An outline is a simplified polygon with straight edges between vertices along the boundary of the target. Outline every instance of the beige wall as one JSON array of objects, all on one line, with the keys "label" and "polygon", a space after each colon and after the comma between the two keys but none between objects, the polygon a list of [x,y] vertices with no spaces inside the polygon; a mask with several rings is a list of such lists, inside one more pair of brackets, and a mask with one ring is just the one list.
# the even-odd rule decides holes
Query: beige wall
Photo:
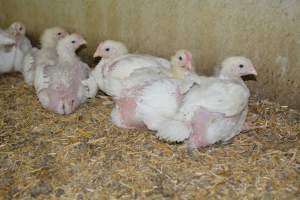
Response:
[{"label": "beige wall", "polygon": [[91,54],[99,41],[106,39],[112,39],[124,41],[129,47],[131,51],[148,53],[168,57],[177,49],[184,48],[191,50],[194,56],[194,63],[198,70],[209,74],[213,66],[227,56],[234,55],[244,55],[252,59],[257,67],[259,75],[256,82],[250,83],[252,89],[263,97],[268,97],[285,105],[289,105],[300,108],[300,0],[294,0],[155,0],[0,0],[0,26],[6,26],[17,19],[27,24],[29,35],[36,40],[43,29],[51,26],[60,25],[70,30],[75,30],[81,33],[87,38],[89,45],[85,53]]}]

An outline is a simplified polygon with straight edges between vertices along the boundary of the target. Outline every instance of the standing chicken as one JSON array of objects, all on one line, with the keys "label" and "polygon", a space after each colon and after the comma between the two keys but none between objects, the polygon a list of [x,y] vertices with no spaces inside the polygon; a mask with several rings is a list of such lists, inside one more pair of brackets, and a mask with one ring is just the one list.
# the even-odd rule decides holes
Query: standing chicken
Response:
[{"label": "standing chicken", "polygon": [[172,119],[166,120],[158,130],[158,136],[163,139],[170,141],[183,141],[189,138],[189,143],[191,148],[197,148],[212,144],[218,141],[226,141],[239,134],[243,127],[247,115],[248,105],[248,99],[251,94],[241,78],[241,76],[253,74],[254,75],[258,75],[253,65],[249,59],[242,57],[230,57],[223,61],[219,77],[202,78],[202,83],[193,87],[186,95],[178,112]]},{"label": "standing chicken", "polygon": [[[172,68],[166,70],[159,68],[138,70],[131,75],[124,83],[124,88],[121,93],[120,97],[115,97],[116,105],[112,112],[112,122],[119,127],[126,128],[138,128],[146,126],[148,128],[152,130],[157,130],[161,123],[170,117],[175,115],[183,97],[183,93],[180,87],[183,76],[186,71],[180,69],[191,69],[191,54],[187,51],[179,51],[171,58]],[[173,78],[172,75],[180,75],[177,79]],[[180,73],[173,74],[174,70],[173,68]]]},{"label": "standing chicken", "polygon": [[[7,38],[1,42],[0,40],[0,74],[2,73],[6,73],[14,71],[22,72],[23,68],[23,63],[24,57],[32,48],[31,43],[27,37],[25,36],[26,30],[24,25],[20,22],[16,22],[12,24],[11,24],[9,28],[5,31],[0,30],[0,34],[5,38]],[[7,40],[10,39],[10,41]],[[14,42],[11,41],[13,40]]]},{"label": "standing chicken", "polygon": [[[163,67],[170,68],[170,63],[166,60],[161,58],[148,55],[128,54],[128,51],[124,44],[112,40],[108,40],[99,44],[99,45],[93,57],[101,57],[102,59],[93,71],[92,74],[94,81],[96,81],[98,86],[102,91],[111,96],[118,96],[123,88],[123,84],[124,80],[129,77],[131,73],[138,69],[152,67]],[[85,81],[85,84],[94,91],[94,88],[89,85],[93,85],[92,80],[88,80],[90,81]]]},{"label": "standing chicken", "polygon": [[42,72],[44,67],[48,64],[53,65],[57,62],[58,56],[56,49],[56,48],[58,41],[65,37],[65,36],[69,34],[62,28],[58,27],[53,27],[55,28],[49,28],[44,31],[40,39],[41,47],[41,49],[33,48],[26,56],[24,60],[24,63],[23,74],[25,82],[29,85],[33,85],[34,84],[36,89],[39,90],[40,83],[43,82]]},{"label": "standing chicken", "polygon": [[43,107],[54,112],[61,114],[69,114],[75,111],[78,106],[86,100],[86,93],[85,88],[82,84],[81,81],[88,78],[89,73],[89,69],[88,65],[82,62],[75,52],[78,48],[87,42],[78,34],[71,34],[58,42],[57,49],[58,57],[59,55],[58,62],[53,66],[47,64],[43,71],[44,75],[49,82],[44,83],[45,88],[41,89],[38,93],[39,99]]}]

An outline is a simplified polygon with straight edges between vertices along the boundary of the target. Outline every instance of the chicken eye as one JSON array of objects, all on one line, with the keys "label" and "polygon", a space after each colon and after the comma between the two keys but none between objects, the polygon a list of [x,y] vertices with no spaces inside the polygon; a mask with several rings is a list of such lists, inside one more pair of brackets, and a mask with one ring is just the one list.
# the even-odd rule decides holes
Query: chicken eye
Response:
[{"label": "chicken eye", "polygon": [[24,29],[21,27],[18,29],[21,31]]},{"label": "chicken eye", "polygon": [[182,61],[183,60],[182,56],[179,56],[179,60]]},{"label": "chicken eye", "polygon": [[242,64],[240,64],[239,67],[242,68],[245,66]]},{"label": "chicken eye", "polygon": [[107,51],[107,52],[111,50],[108,48],[106,48],[105,51]]},{"label": "chicken eye", "polygon": [[76,41],[74,40],[72,41],[73,45]]},{"label": "chicken eye", "polygon": [[62,33],[60,32],[56,34],[60,36]]}]

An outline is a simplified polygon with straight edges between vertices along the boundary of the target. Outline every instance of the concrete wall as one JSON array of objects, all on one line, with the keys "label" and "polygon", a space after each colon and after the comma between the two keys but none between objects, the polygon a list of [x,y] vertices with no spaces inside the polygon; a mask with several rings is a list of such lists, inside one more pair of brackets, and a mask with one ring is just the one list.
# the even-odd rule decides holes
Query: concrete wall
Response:
[{"label": "concrete wall", "polygon": [[131,51],[147,53],[168,57],[177,49],[184,48],[191,50],[194,56],[194,63],[198,70],[208,74],[212,71],[212,67],[227,56],[234,55],[244,55],[252,59],[257,67],[259,75],[256,82],[249,83],[251,89],[262,97],[266,97],[278,101],[282,104],[300,108],[300,1],[295,0],[157,0],[0,0],[0,26],[6,26],[15,20],[23,21],[27,26],[29,34],[36,41],[42,30],[48,27],[59,25],[81,33],[87,38],[89,45],[85,53],[89,55],[94,51],[98,42],[107,39],[121,40],[127,44]]}]

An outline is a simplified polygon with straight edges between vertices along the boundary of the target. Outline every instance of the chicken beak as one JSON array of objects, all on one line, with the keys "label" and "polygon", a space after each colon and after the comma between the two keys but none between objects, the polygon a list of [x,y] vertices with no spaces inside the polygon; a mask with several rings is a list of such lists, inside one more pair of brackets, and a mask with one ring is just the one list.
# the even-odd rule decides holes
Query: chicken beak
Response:
[{"label": "chicken beak", "polygon": [[251,74],[255,75],[256,76],[257,76],[257,72],[255,67],[253,65],[252,67]]},{"label": "chicken beak", "polygon": [[192,70],[192,66],[191,62],[188,62],[186,65],[187,68],[190,72]]},{"label": "chicken beak", "polygon": [[99,45],[93,56],[94,58],[101,57],[101,50],[100,45]]},{"label": "chicken beak", "polygon": [[252,73],[253,75],[257,76],[257,71],[254,69]]},{"label": "chicken beak", "polygon": [[87,45],[87,41],[83,39],[80,44],[83,45]]},{"label": "chicken beak", "polygon": [[93,56],[94,58],[101,57],[102,57],[101,52],[101,47],[103,44],[103,42],[101,42],[97,47],[97,48]]}]

